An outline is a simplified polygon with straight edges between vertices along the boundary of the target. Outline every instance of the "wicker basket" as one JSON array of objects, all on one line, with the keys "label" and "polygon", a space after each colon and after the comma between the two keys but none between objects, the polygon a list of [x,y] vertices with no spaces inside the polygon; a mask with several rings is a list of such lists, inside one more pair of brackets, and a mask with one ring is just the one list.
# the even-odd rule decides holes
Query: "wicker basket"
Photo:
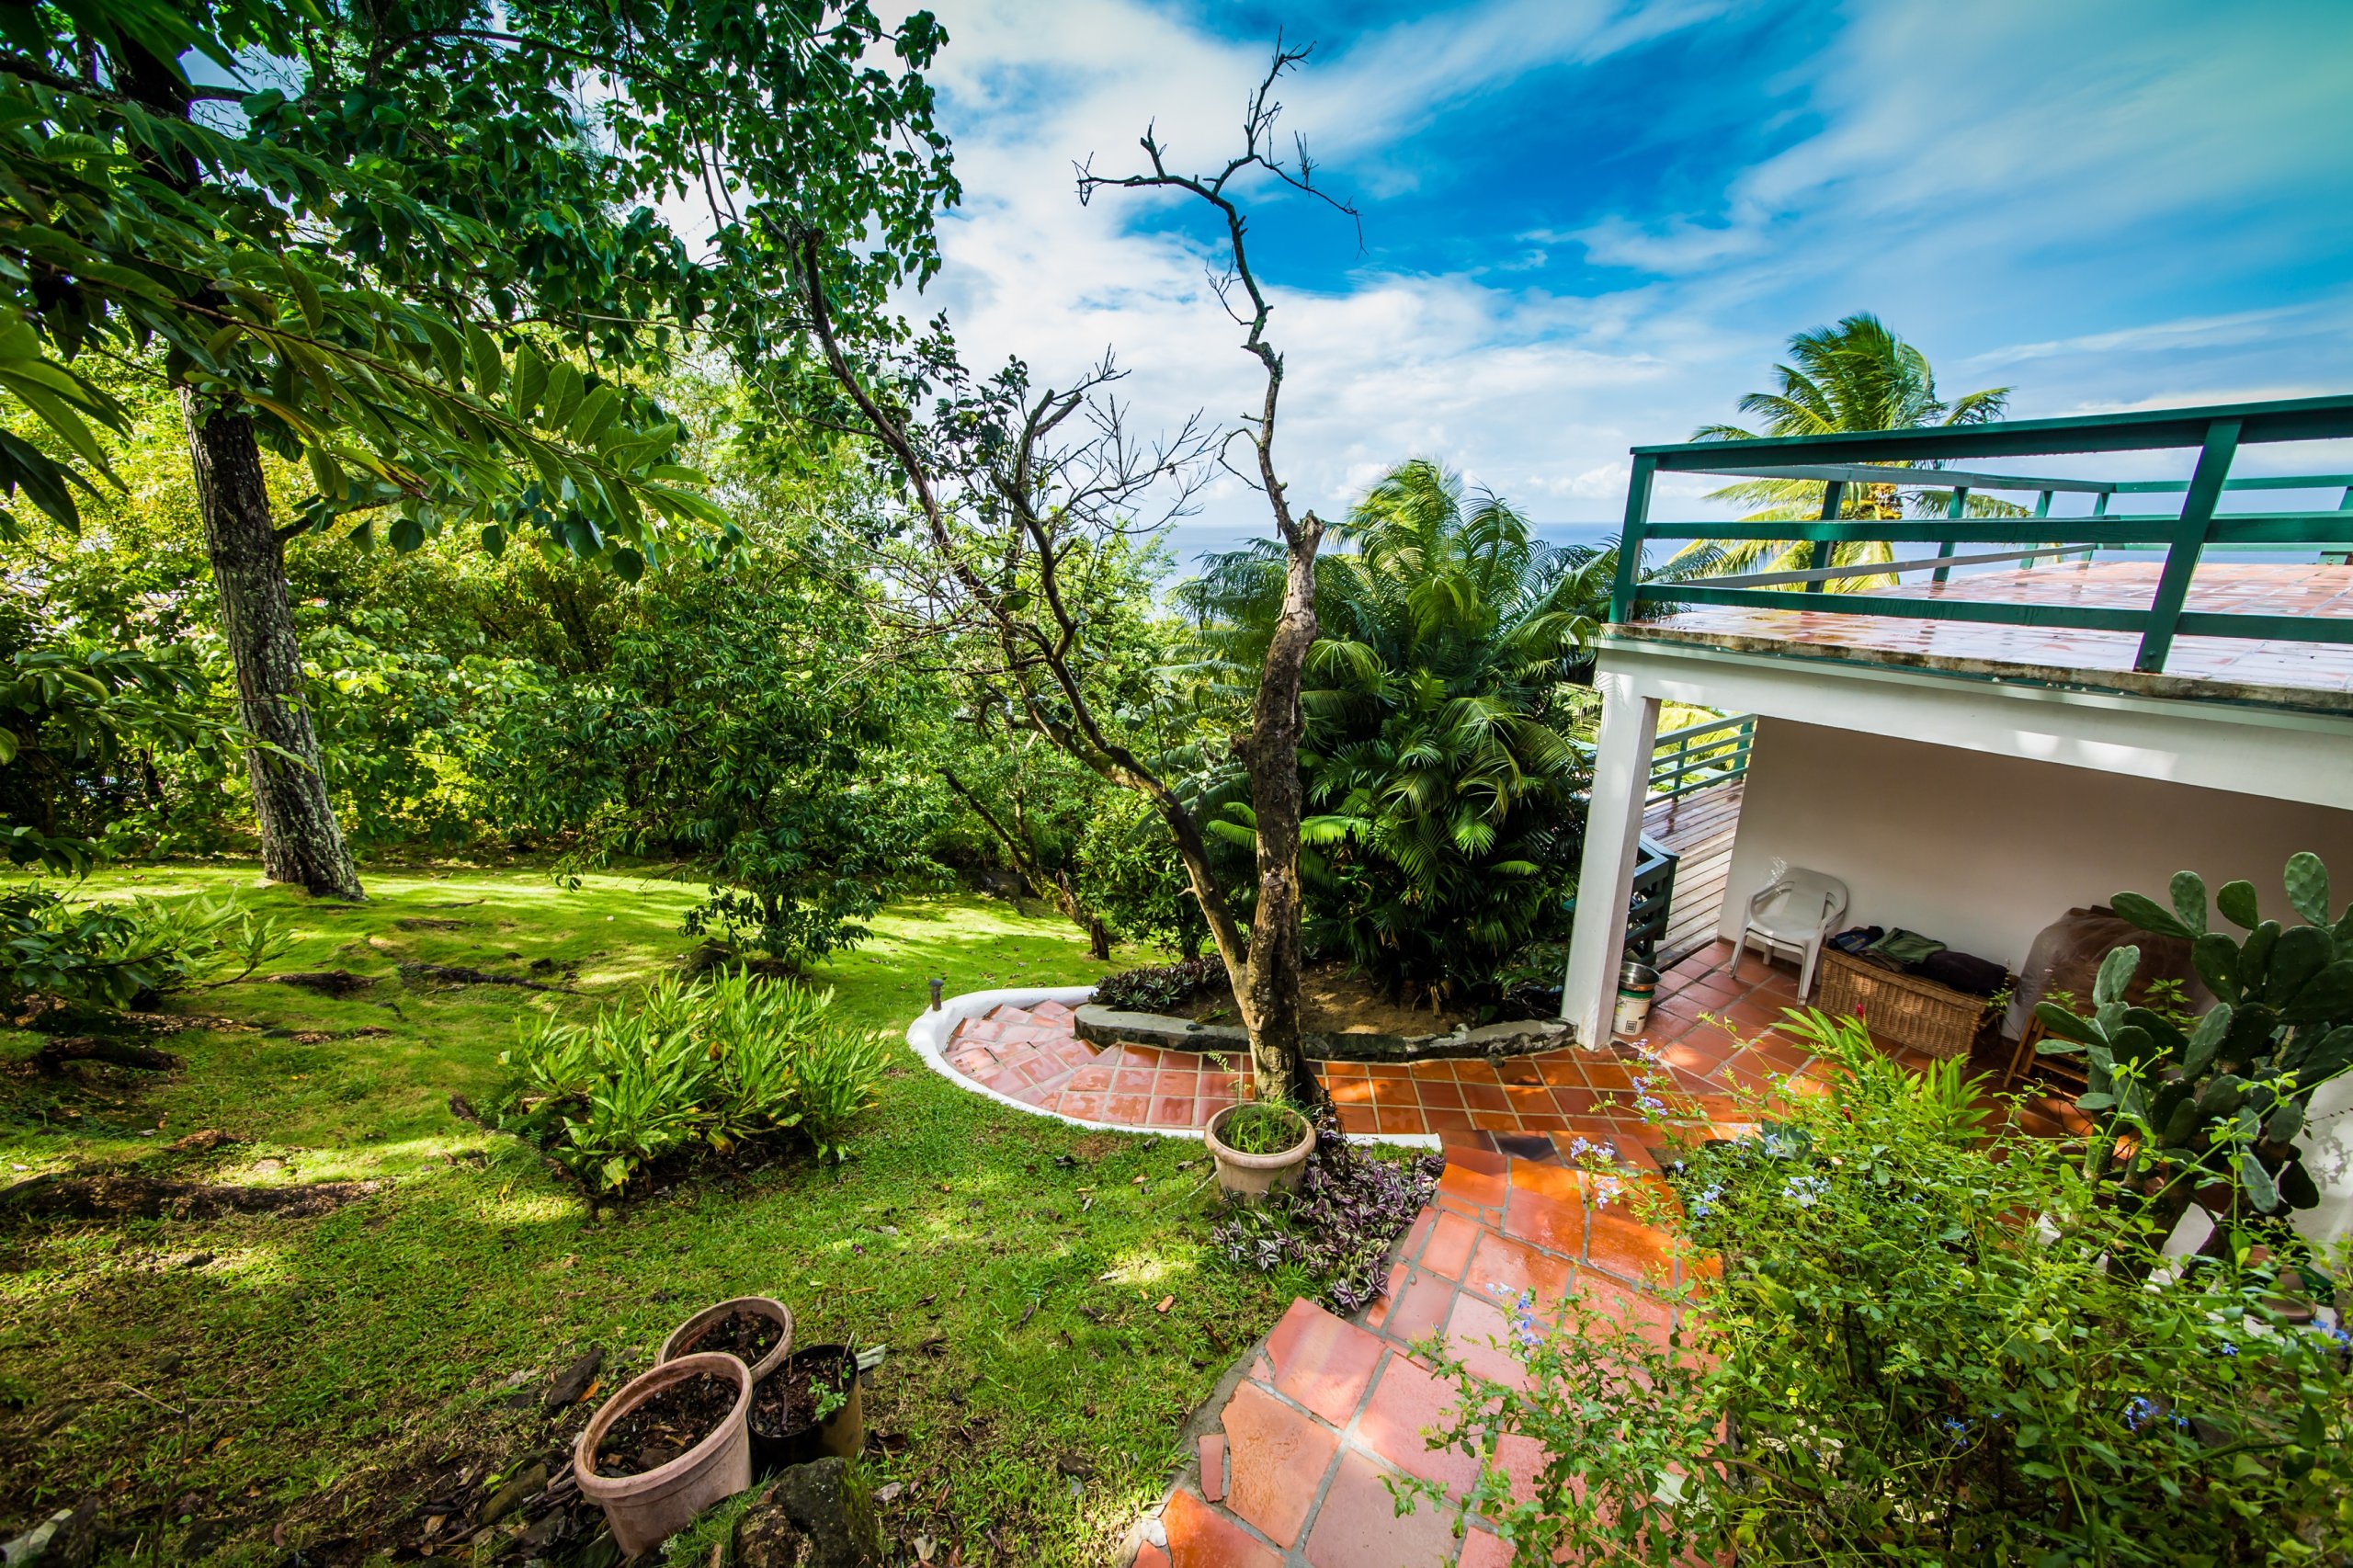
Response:
[{"label": "wicker basket", "polygon": [[1817,1005],[1826,1013],[1859,1015],[1877,1039],[1917,1049],[1941,1060],[1968,1055],[1989,1006],[1987,999],[1859,960],[1827,948],[1821,954],[1822,970]]}]

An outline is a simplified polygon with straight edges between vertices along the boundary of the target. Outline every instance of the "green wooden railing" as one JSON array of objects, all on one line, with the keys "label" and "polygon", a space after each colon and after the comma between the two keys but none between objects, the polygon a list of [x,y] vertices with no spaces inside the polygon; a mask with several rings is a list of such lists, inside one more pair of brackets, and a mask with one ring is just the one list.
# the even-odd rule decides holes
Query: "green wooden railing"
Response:
[{"label": "green wooden railing", "polygon": [[[1664,938],[1671,917],[1675,874],[1679,856],[1646,835],[1638,835],[1636,861],[1628,904],[1627,952],[1647,962],[1654,958],[1658,943]],[[1573,917],[1578,904],[1574,893],[1564,900],[1564,907]]]},{"label": "green wooden railing", "polygon": [[1673,800],[1745,774],[1753,743],[1755,716],[1743,713],[1662,733],[1654,739],[1647,798],[1650,804]]},{"label": "green wooden railing", "polygon": [[[1796,608],[1786,587],[1802,588],[1806,610],[2123,632],[2139,636],[2135,670],[2162,673],[2175,639],[2182,635],[2353,643],[2353,619],[2184,610],[2190,583],[2208,547],[2319,552],[2332,561],[2353,542],[2353,472],[2230,478],[2234,460],[2244,447],[2353,437],[2353,395],[2056,419],[1635,448],[1610,619],[1618,623],[1639,619],[1643,608],[1684,604]],[[2164,563],[2148,606],[2136,608],[1964,598],[1949,576],[1953,566],[2053,559],[2117,548],[2164,551]],[[1810,521],[1658,523],[1649,517],[1654,483],[1659,473],[1818,481],[1825,487],[1820,517]],[[1648,540],[1801,540],[1811,546],[1795,570],[1665,582],[1643,581],[1639,571]],[[1954,466],[1976,459],[2195,449],[2195,469],[2187,480],[2117,481],[1991,472]],[[1849,519],[1843,515],[1848,489],[1867,485],[1951,493],[1944,517]],[[1920,597],[1821,592],[1832,580],[1925,571],[1950,590]],[[2342,491],[2332,510],[2220,510],[2226,494],[2301,490]],[[1832,567],[1830,549],[1847,541],[1932,544],[1927,558]],[[1969,517],[1973,494],[2034,494],[2033,517]],[[2179,511],[2117,511],[2118,497],[2181,495]],[[2089,496],[2088,515],[2056,515],[2056,497]]]}]

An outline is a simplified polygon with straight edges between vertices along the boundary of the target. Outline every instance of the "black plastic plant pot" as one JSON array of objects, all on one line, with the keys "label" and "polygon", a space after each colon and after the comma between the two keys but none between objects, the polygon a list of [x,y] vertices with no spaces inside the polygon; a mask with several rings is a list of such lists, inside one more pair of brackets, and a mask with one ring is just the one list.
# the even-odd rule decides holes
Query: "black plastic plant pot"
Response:
[{"label": "black plastic plant pot", "polygon": [[[854,1349],[845,1345],[816,1345],[795,1349],[755,1391],[748,1420],[755,1472],[763,1476],[827,1456],[854,1459],[863,1447],[864,1437],[859,1381]],[[843,1403],[824,1421],[812,1420],[804,1412],[795,1425],[778,1407],[790,1408],[790,1388],[802,1380],[809,1385],[811,1400],[828,1384],[844,1393]],[[764,1405],[771,1420],[763,1422]]]}]

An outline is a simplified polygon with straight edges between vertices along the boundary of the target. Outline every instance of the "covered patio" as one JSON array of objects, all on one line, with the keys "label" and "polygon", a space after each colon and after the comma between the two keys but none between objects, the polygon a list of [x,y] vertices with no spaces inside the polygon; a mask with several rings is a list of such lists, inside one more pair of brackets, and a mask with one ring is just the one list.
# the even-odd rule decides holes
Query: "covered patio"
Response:
[{"label": "covered patio", "polygon": [[[1623,574],[1596,676],[1605,698],[1580,900],[1630,900],[1661,710],[1670,703],[1755,717],[1714,945],[1670,971],[1646,1044],[1699,1083],[1756,1071],[1768,1056],[1722,1058],[1695,1003],[1705,998],[1762,1026],[1755,992],[1730,985],[1721,956],[1740,934],[1748,896],[1793,866],[1844,880],[1853,898],[1839,924],[1923,931],[2018,972],[2044,926],[2126,891],[2161,893],[2176,869],[2256,884],[2270,917],[2293,920],[2279,892],[2279,867],[2297,850],[2353,868],[2353,572],[2341,554],[2353,531],[2353,473],[2230,475],[2243,447],[2353,437],[2353,398],[2009,425],[1637,449],[1628,539],[1795,539],[1798,568],[1654,585]],[[1825,499],[1818,520],[1654,524],[1649,490],[1661,472],[1820,480]],[[1627,939],[1622,924],[1586,920],[1575,927],[1563,1015],[1586,1050],[1615,1057],[1609,1017]],[[1983,471],[1985,458],[2168,449],[2195,454],[2182,480],[2129,482]],[[2033,516],[1972,517],[1971,495],[2034,495]],[[2179,513],[2141,517],[2110,510],[2122,497],[2179,494]],[[2353,1200],[2326,1190],[2313,1224],[2341,1231]],[[1987,1034],[1976,1045],[1981,1068],[2007,1068],[2013,1043]],[[1830,551],[1847,543],[1880,547],[1879,559],[1831,566]],[[1946,516],[1904,519],[1899,485]],[[2087,496],[2089,514],[2053,517],[2053,496]],[[2315,1122],[2344,1110],[2336,1084],[2313,1108]],[[2300,492],[2328,509],[2280,509]],[[2209,559],[2218,550],[2292,559]],[[2100,559],[2155,549],[2157,559]]]}]

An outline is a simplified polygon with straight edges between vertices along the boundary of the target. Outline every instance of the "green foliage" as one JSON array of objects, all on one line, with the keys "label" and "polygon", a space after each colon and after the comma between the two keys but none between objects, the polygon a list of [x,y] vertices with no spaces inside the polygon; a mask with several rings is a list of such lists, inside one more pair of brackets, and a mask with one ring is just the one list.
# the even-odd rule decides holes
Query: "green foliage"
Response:
[{"label": "green foliage", "polygon": [[[768,364],[793,333],[787,267],[804,233],[826,235],[850,323],[867,328],[888,288],[936,267],[930,215],[957,192],[920,75],[943,37],[922,12],[888,29],[862,5],[795,4],[780,17],[736,8],[500,5],[316,6],[292,0],[231,0],[201,14],[141,3],[80,26],[78,11],[10,7],[0,92],[0,388],[38,419],[60,450],[0,437],[0,486],[71,529],[77,498],[113,478],[95,429],[122,425],[120,403],[73,363],[86,347],[149,349],[164,382],[253,418],[264,445],[308,466],[314,488],[301,513],[313,528],[356,516],[402,551],[462,523],[494,553],[525,537],[590,557],[631,579],[659,552],[664,521],[722,521],[676,458],[680,427],[619,373],[665,359],[680,329],[713,332],[750,367]],[[708,194],[712,260],[698,263],[660,212],[689,184]],[[239,84],[231,90],[192,87],[176,62],[195,51]],[[234,116],[189,115],[204,98],[233,101]],[[247,73],[285,82],[251,91]]]},{"label": "green foliage", "polygon": [[[1693,432],[1692,440],[1737,440],[1937,426],[1971,426],[1999,419],[2006,410],[2010,388],[1987,388],[1949,401],[1938,392],[1926,355],[1867,312],[1844,318],[1835,326],[1802,332],[1789,341],[1790,363],[1777,367],[1778,391],[1745,394],[1738,403],[1741,413],[1763,419],[1762,432],[1727,424],[1705,425]],[[1706,562],[1711,570],[1738,573],[1868,564],[1894,559],[1885,540],[1836,544],[1827,560],[1817,560],[1812,544],[1753,540],[1697,540],[1684,548],[1677,559]],[[1825,497],[1822,481],[1757,479],[1711,491],[1709,498],[1747,503],[1760,508],[1745,516],[1753,520],[1818,518]],[[1847,485],[1839,509],[1841,517],[1892,520],[1903,517],[1906,495],[1893,484]],[[1972,495],[1966,506],[1971,516],[2023,516],[2023,509],[2003,500]],[[1920,490],[1908,496],[1918,515],[1944,515],[1950,492]],[[1829,591],[1867,591],[1887,586],[1889,578],[1859,575],[1827,581]]]},{"label": "green foliage", "polygon": [[617,1193],[640,1183],[658,1163],[704,1150],[719,1153],[795,1130],[826,1160],[846,1159],[848,1124],[871,1103],[887,1058],[883,1048],[863,1028],[830,1016],[833,994],[734,971],[695,983],[665,978],[631,1004],[602,1009],[586,1024],[547,1018],[524,1027],[519,1045],[499,1058],[518,1075],[501,1124],[532,1139],[587,1185]]},{"label": "green foliage", "polygon": [[1244,1102],[1224,1114],[1216,1130],[1221,1141],[1238,1153],[1262,1156],[1285,1153],[1299,1146],[1313,1131],[1301,1113],[1287,1103],[1277,1100],[1259,1099]]},{"label": "green foliage", "polygon": [[1211,956],[1166,965],[1140,967],[1108,975],[1097,985],[1092,1001],[1097,1005],[1116,1009],[1151,1013],[1166,1011],[1227,982],[1222,960]]},{"label": "green foliage", "polygon": [[185,646],[169,646],[156,653],[102,645],[86,637],[53,637],[34,627],[19,627],[17,634],[25,640],[0,665],[0,836],[10,862],[79,875],[106,850],[104,841],[153,772],[156,753],[184,752],[215,758],[235,745],[233,725],[203,708],[210,682]]},{"label": "green foliage", "polygon": [[[2319,1193],[2299,1141],[2313,1096],[2320,1085],[2353,1068],[2353,906],[2332,917],[2327,869],[2316,856],[2302,852],[2290,859],[2284,876],[2287,897],[2303,923],[2289,926],[2262,918],[2253,885],[2229,882],[2213,897],[2214,910],[2247,934],[2242,938],[2211,928],[2204,881],[2188,870],[2173,877],[2165,905],[2134,892],[2115,895],[2113,908],[2143,929],[2190,942],[2198,974],[2220,1004],[2196,1019],[2126,995],[2141,959],[2137,947],[2109,953],[2096,980],[2091,1013],[2046,999],[2036,1012],[2052,1037],[2041,1051],[2086,1057],[2088,1083],[2076,1103],[2101,1131],[2092,1153],[2095,1173],[2113,1169],[2119,1201],[2171,1224],[2194,1200],[2224,1223],[2256,1227],[2277,1248],[2302,1250],[2285,1214],[2317,1204]],[[2120,1139],[2131,1146],[2120,1165],[2111,1153]]]},{"label": "green foliage", "polygon": [[[1357,549],[1318,558],[1319,636],[1308,658],[1301,767],[1312,812],[1303,824],[1310,942],[1404,990],[1442,994],[1463,983],[1483,985],[1514,952],[1563,933],[1581,851],[1590,693],[1577,685],[1616,565],[1612,553],[1542,547],[1523,517],[1490,495],[1466,506],[1459,481],[1419,459],[1395,469],[1353,511],[1345,536]],[[1181,599],[1201,620],[1206,665],[1226,707],[1246,706],[1280,597],[1281,553],[1267,546],[1216,559]],[[1250,843],[1249,813],[1228,779],[1221,836],[1241,846]]]},{"label": "green foliage", "polygon": [[[1687,1292],[1677,1327],[1615,1297],[1571,1294],[1555,1322],[1526,1296],[1506,1304],[1525,1387],[1477,1376],[1441,1350],[1438,1360],[1463,1390],[1462,1415],[1432,1441],[1465,1445],[1484,1462],[1467,1506],[1497,1521],[1519,1562],[2015,1563],[2199,1564],[2342,1562],[2353,1540],[2340,1501],[2352,1479],[2353,1385],[2345,1335],[2286,1311],[2299,1278],[2246,1252],[2149,1278],[2146,1267],[2163,1238],[2051,1142],[1983,1126],[1958,1072],[1918,1078],[1878,1054],[1860,1022],[1810,1014],[1795,1028],[1840,1070],[1819,1095],[1741,1096],[1757,1134],[1687,1150],[1673,1176],[1690,1244],[1722,1258],[1722,1282]],[[1495,1461],[1505,1437],[1532,1439],[1544,1457],[1531,1485],[1516,1484]],[[1652,1222],[1676,1223],[1672,1199],[1644,1188],[1625,1196]]]},{"label": "green foliage", "polygon": [[1075,848],[1075,881],[1088,908],[1102,916],[1120,937],[1169,949],[1188,959],[1199,953],[1209,934],[1196,895],[1165,823],[1146,801],[1130,792],[1107,789],[1101,792]]},{"label": "green foliage", "polygon": [[0,1000],[11,1001],[34,993],[97,1006],[122,1008],[137,999],[203,984],[229,984],[248,975],[283,950],[289,938],[284,922],[256,914],[235,897],[164,902],[152,899],[71,901],[36,882],[0,893]]},{"label": "green foliage", "polygon": [[929,875],[924,857],[948,811],[939,783],[895,747],[900,727],[926,706],[926,687],[878,657],[870,663],[867,589],[812,565],[794,547],[756,537],[722,561],[674,562],[654,570],[617,609],[592,665],[499,707],[478,754],[482,784],[495,819],[570,838],[573,858],[591,865],[617,856],[683,861],[716,884],[687,927],[797,967],[857,942],[889,892]]}]

